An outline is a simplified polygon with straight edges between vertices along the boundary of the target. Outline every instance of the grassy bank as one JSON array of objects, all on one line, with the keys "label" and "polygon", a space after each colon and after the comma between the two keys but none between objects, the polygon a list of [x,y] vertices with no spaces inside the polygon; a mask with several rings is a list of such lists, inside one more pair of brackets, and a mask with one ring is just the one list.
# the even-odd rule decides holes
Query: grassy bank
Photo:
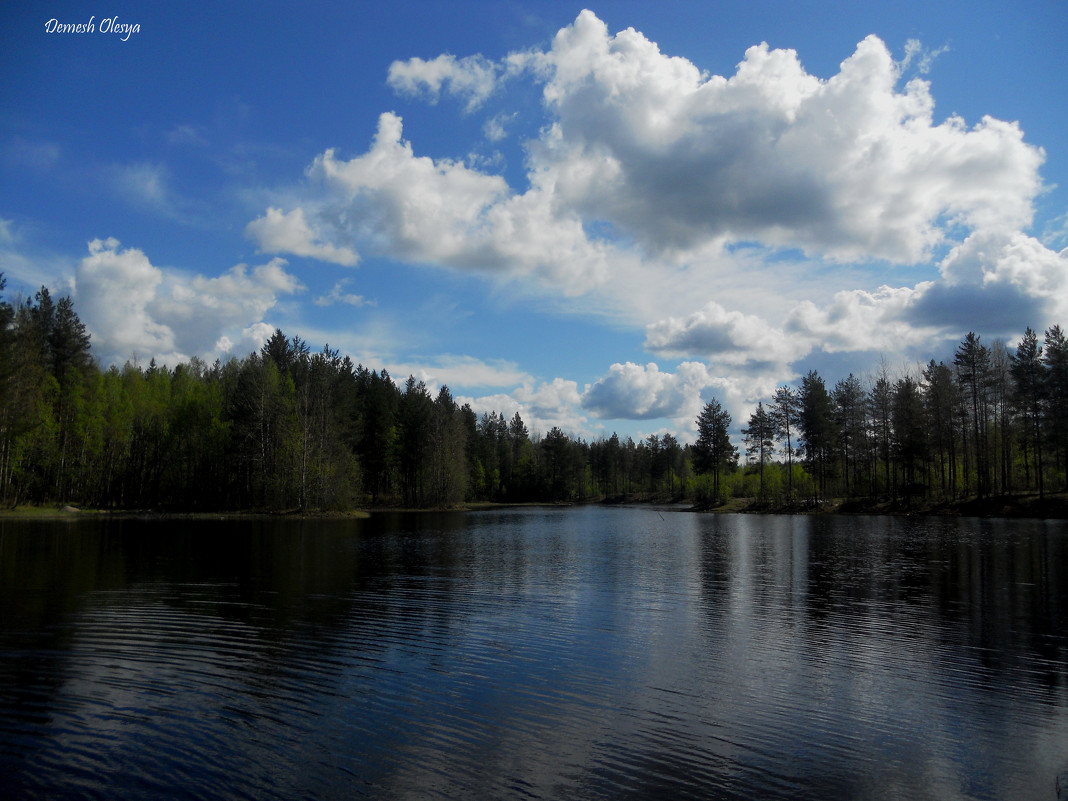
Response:
[{"label": "grassy bank", "polygon": [[[763,504],[752,498],[731,498],[720,506],[697,510],[715,513],[819,514],[915,515],[1001,518],[1068,519],[1068,493],[1047,493],[1042,499],[1035,494],[973,498],[951,501],[875,501],[868,499],[830,499],[816,504],[809,500],[785,504]],[[360,519],[369,517],[374,512],[427,511],[479,511],[523,507],[548,507],[573,504],[487,502],[470,503],[446,509],[406,509],[395,507],[375,507],[346,511],[302,512],[298,509],[272,512],[258,510],[201,512],[180,512],[164,510],[110,510],[81,508],[68,505],[20,505],[14,508],[0,509],[0,519],[48,520],[75,519],[91,516],[191,518],[195,519],[254,518]],[[638,506],[679,505],[678,499],[591,500],[586,503],[631,504]]]},{"label": "grassy bank", "polygon": [[91,509],[62,505],[20,505],[13,508],[0,509],[0,519],[23,520],[76,519],[88,517],[140,518],[151,517],[178,519],[182,518],[197,519],[276,519],[281,517],[290,518],[325,519],[358,519],[371,517],[368,510],[302,512],[298,510],[291,510],[271,512],[254,510],[236,511],[184,512],[169,510],[109,509]]},{"label": "grassy bank", "polygon": [[1068,493],[1051,493],[1041,498],[1036,494],[1007,495],[982,498],[973,497],[959,500],[913,500],[909,502],[903,500],[831,499],[814,504],[810,501],[785,505],[760,504],[754,499],[737,499],[712,511],[721,512],[755,512],[779,514],[848,514],[942,516],[1001,518],[1068,519]]}]

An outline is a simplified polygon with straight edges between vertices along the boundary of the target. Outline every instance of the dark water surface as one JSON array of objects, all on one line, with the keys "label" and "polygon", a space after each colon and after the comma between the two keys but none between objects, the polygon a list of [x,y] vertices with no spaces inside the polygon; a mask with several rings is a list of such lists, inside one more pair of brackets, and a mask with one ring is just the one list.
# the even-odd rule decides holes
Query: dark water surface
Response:
[{"label": "dark water surface", "polygon": [[1056,799],[1055,777],[1068,768],[1068,530],[1063,522],[720,516],[591,507],[440,515],[379,515],[364,521],[159,521],[0,522],[0,795],[4,798],[419,798]]}]

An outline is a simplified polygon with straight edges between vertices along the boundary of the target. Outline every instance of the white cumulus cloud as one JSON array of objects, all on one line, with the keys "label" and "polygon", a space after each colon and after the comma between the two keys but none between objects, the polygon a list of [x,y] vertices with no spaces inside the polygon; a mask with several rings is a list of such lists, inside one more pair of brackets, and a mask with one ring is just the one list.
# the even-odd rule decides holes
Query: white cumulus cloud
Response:
[{"label": "white cumulus cloud", "polygon": [[1068,250],[1055,253],[1036,239],[1019,232],[985,232],[973,234],[951,250],[939,265],[939,278],[909,287],[881,287],[876,291],[852,290],[837,292],[830,303],[820,307],[809,301],[797,304],[785,327],[786,334],[819,344],[825,351],[881,351],[894,354],[907,348],[925,346],[933,340],[957,339],[963,330],[979,329],[990,335],[1019,336],[1027,325],[1039,329],[1068,317]]},{"label": "white cumulus cloud", "polygon": [[590,437],[595,430],[581,406],[582,397],[576,382],[558,377],[550,381],[539,383],[530,378],[510,393],[500,393],[476,397],[456,397],[459,403],[469,403],[476,414],[490,413],[495,411],[509,419],[518,411],[531,436],[543,435],[555,426],[573,436]]},{"label": "white cumulus cloud", "polygon": [[[906,68],[924,73],[938,54],[910,41],[900,62],[875,35],[863,39],[830,77],[809,74],[796,51],[750,46],[731,75],[710,75],[689,59],[669,55],[634,28],[612,34],[592,12],[584,11],[545,48],[517,53],[495,63],[479,55],[393,62],[388,83],[401,94],[457,95],[471,112],[509,81],[525,77],[541,87],[546,122],[526,144],[525,183],[513,188],[503,176],[445,156],[418,155],[395,113],[382,113],[371,148],[347,160],[327,149],[308,168],[307,202],[289,211],[271,208],[248,228],[264,250],[331,260],[330,243],[350,242],[366,254],[522,281],[563,298],[582,298],[572,309],[606,311],[646,328],[646,349],[661,356],[704,359],[721,381],[726,368],[743,368],[732,396],[744,402],[756,382],[789,375],[791,365],[814,350],[899,350],[960,331],[962,304],[977,303],[1002,320],[1027,314],[1022,326],[1063,307],[1063,257],[1025,233],[1032,222],[1045,152],[1026,141],[1019,123],[986,117],[970,123],[954,115],[938,120],[930,82],[919,77],[905,81]],[[694,392],[679,385],[682,366],[670,374],[618,364],[583,396],[585,408],[604,418],[614,410],[639,419],[693,406]],[[893,282],[894,265],[909,266],[909,280]],[[491,138],[502,134],[499,115],[484,128]],[[741,269],[764,259],[747,285]],[[795,252],[804,258],[774,262],[776,255]]]},{"label": "white cumulus cloud", "polygon": [[645,346],[651,351],[671,355],[699,356],[726,364],[787,364],[805,355],[811,348],[811,343],[786,334],[760,317],[726,309],[714,300],[698,311],[684,318],[670,317],[647,326]]},{"label": "white cumulus cloud", "polygon": [[316,256],[306,242],[342,237],[365,243],[365,248],[378,255],[425,264],[477,270],[497,275],[532,274],[570,293],[578,293],[605,279],[613,249],[587,238],[580,215],[556,208],[550,191],[539,186],[521,195],[512,193],[502,177],[484,173],[458,162],[415,155],[411,144],[402,138],[402,119],[393,113],[383,113],[370,151],[345,161],[331,148],[320,155],[308,169],[309,177],[325,186],[327,192],[319,201],[318,224],[313,229],[300,208],[287,213],[274,208],[249,225],[249,232],[265,251]]},{"label": "white cumulus cloud", "polygon": [[163,272],[157,267],[153,266],[143,252],[134,248],[119,249],[121,243],[113,237],[105,240],[95,239],[89,243],[89,255],[81,260],[76,277],[78,307],[96,346],[105,356],[105,361],[118,361],[129,358],[160,356],[163,360],[175,362],[185,359],[177,350],[174,330],[154,319],[148,308],[163,281]]},{"label": "white cumulus cloud", "polygon": [[173,365],[194,355],[211,357],[241,347],[258,348],[264,329],[269,334],[274,328],[262,319],[281,295],[292,294],[303,288],[297,279],[285,270],[286,262],[277,258],[258,266],[237,265],[218,277],[208,277],[154,266],[141,249],[123,248],[116,238],[89,242],[89,255],[82,259],[75,274],[75,297],[79,313],[93,337],[94,350],[105,363],[120,363],[130,359],[147,362],[150,358]]},{"label": "white cumulus cloud", "polygon": [[[415,155],[396,114],[384,113],[370,151],[345,162],[329,149],[308,169],[326,188],[314,235],[303,228],[293,240],[352,238],[380,255],[502,274],[533,274],[571,294],[604,286],[620,259],[638,264],[647,282],[663,269],[663,260],[701,259],[709,247],[750,240],[771,248],[802,248],[812,256],[842,261],[920,262],[958,228],[1017,230],[1031,221],[1044,151],[1025,142],[1018,124],[985,118],[971,128],[957,116],[936,123],[929,83],[916,78],[900,88],[902,68],[879,39],[869,36],[829,79],[807,74],[796,52],[756,45],[748,49],[733,76],[708,75],[688,59],[669,56],[633,28],[612,35],[596,16],[587,10],[555,37],[549,49],[515,54],[496,65],[479,56],[394,62],[389,81],[397,91],[465,91],[480,99],[495,85],[489,76],[525,73],[542,83],[549,122],[528,146],[528,189],[519,194],[501,178],[446,159]],[[270,210],[267,217],[280,224],[298,213]],[[588,234],[600,224],[612,226],[606,238]],[[295,245],[280,242],[272,252],[297,252]]]},{"label": "white cumulus cloud", "polygon": [[929,84],[917,78],[899,90],[900,69],[882,42],[873,35],[862,41],[836,74],[825,81],[805,72],[795,51],[752,46],[732,77],[707,76],[689,61],[661,53],[657,46],[632,28],[611,36],[602,22],[586,10],[554,39],[551,50],[530,60],[540,74],[548,76],[543,96],[557,123],[535,151],[537,167],[555,174],[559,198],[589,217],[606,219],[626,229],[652,253],[690,249],[712,240],[754,240],[846,260],[880,258],[910,263],[925,258],[945,234],[945,218],[970,226],[1029,224],[1044,153],[1024,142],[1018,125],[987,118],[970,129],[957,117],[935,124]]},{"label": "white cumulus cloud", "polygon": [[712,369],[704,363],[688,361],[680,363],[674,372],[661,371],[656,363],[638,365],[630,362],[613,364],[607,374],[586,389],[581,400],[583,409],[601,419],[647,420],[665,418],[673,420],[676,432],[691,439],[695,428],[695,421],[705,403],[714,397],[731,411],[736,423],[751,411],[759,400],[770,396],[782,377],[778,373],[730,374]]},{"label": "white cumulus cloud", "polygon": [[360,257],[352,248],[338,246],[321,241],[318,232],[314,232],[305,218],[303,209],[298,207],[287,213],[278,208],[270,207],[263,216],[252,221],[246,227],[246,235],[257,242],[259,249],[266,253],[286,253],[349,266],[356,265]]}]

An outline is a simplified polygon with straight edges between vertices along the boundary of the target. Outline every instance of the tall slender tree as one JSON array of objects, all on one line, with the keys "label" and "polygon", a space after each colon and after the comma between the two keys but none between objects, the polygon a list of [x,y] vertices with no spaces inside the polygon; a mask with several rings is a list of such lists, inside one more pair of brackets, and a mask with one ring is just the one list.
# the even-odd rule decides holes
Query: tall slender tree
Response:
[{"label": "tall slender tree", "polygon": [[421,505],[425,497],[428,461],[433,423],[433,402],[424,383],[410,375],[406,382],[398,410],[398,448],[402,487],[405,504],[413,507]]},{"label": "tall slender tree", "polygon": [[800,391],[800,428],[804,443],[806,466],[813,476],[816,501],[826,496],[829,484],[835,438],[833,401],[822,378],[813,370],[804,377]]},{"label": "tall slender tree", "polygon": [[892,473],[892,408],[893,388],[887,367],[882,364],[868,394],[868,412],[872,436],[872,497],[879,496],[878,465],[882,462],[883,476],[882,491],[888,495],[893,492],[895,482]]},{"label": "tall slender tree", "polygon": [[990,367],[990,352],[980,341],[980,337],[973,332],[969,332],[956,351],[954,363],[957,367],[962,391],[970,416],[973,450],[975,459],[977,492],[980,498],[987,494],[989,485],[988,467],[989,460],[985,442],[987,427],[987,391]]},{"label": "tall slender tree", "polygon": [[729,430],[732,417],[716,399],[711,399],[704,407],[697,419],[698,438],[692,449],[694,470],[698,475],[712,473],[712,501],[718,503],[721,499],[721,473],[737,463],[737,449],[730,443]]},{"label": "tall slender tree", "polygon": [[955,497],[957,490],[957,444],[955,419],[956,411],[956,391],[954,387],[952,370],[943,362],[936,363],[933,358],[923,372],[924,388],[924,403],[932,440],[932,447],[937,449],[940,487],[943,496],[950,495]]},{"label": "tall slender tree", "polygon": [[1043,349],[1038,343],[1038,338],[1035,331],[1028,326],[1024,335],[1017,347],[1011,361],[1011,374],[1014,382],[1016,406],[1020,409],[1035,460],[1035,478],[1040,498],[1044,496],[1042,430],[1043,407],[1046,385],[1046,366],[1043,360]]},{"label": "tall slender tree", "polygon": [[1064,487],[1068,491],[1068,339],[1059,325],[1055,325],[1046,331],[1044,342],[1044,363],[1046,367],[1045,395],[1048,406],[1049,430],[1053,434],[1060,460],[1060,468],[1064,477]]},{"label": "tall slender tree", "polygon": [[911,376],[907,375],[895,383],[892,404],[892,447],[896,458],[901,467],[904,494],[909,503],[915,495],[925,492],[924,486],[918,479],[918,471],[926,461],[928,439],[923,400],[918,383]]},{"label": "tall slender tree", "polygon": [[865,403],[866,399],[860,380],[851,373],[847,377],[837,382],[832,394],[836,426],[838,432],[837,445],[842,461],[842,474],[845,494],[850,495],[859,490],[861,482],[859,478],[860,468],[864,465],[867,448]]},{"label": "tall slender tree", "polygon": [[793,473],[794,437],[796,432],[799,404],[796,391],[788,386],[780,386],[776,390],[771,408],[771,412],[776,430],[776,437],[781,441],[785,441],[784,454],[787,460],[788,494],[793,499]]},{"label": "tall slender tree", "polygon": [[755,457],[759,471],[759,492],[761,500],[766,500],[765,481],[765,465],[772,457],[774,446],[775,425],[773,416],[766,411],[762,402],[758,402],[758,407],[750,416],[747,427],[742,430],[745,441],[747,457],[751,460]]}]

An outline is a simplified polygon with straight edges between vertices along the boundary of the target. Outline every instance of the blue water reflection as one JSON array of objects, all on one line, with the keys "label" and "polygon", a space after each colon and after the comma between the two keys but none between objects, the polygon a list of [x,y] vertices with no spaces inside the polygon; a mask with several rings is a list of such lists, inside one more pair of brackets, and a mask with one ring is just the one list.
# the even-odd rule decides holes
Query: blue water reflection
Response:
[{"label": "blue water reflection", "polygon": [[0,524],[0,794],[14,798],[425,798],[845,798],[862,799],[1055,798],[1055,776],[1068,766],[1068,533],[1062,522],[724,516],[636,508],[507,509],[469,514],[377,515],[370,520],[123,520]]}]

